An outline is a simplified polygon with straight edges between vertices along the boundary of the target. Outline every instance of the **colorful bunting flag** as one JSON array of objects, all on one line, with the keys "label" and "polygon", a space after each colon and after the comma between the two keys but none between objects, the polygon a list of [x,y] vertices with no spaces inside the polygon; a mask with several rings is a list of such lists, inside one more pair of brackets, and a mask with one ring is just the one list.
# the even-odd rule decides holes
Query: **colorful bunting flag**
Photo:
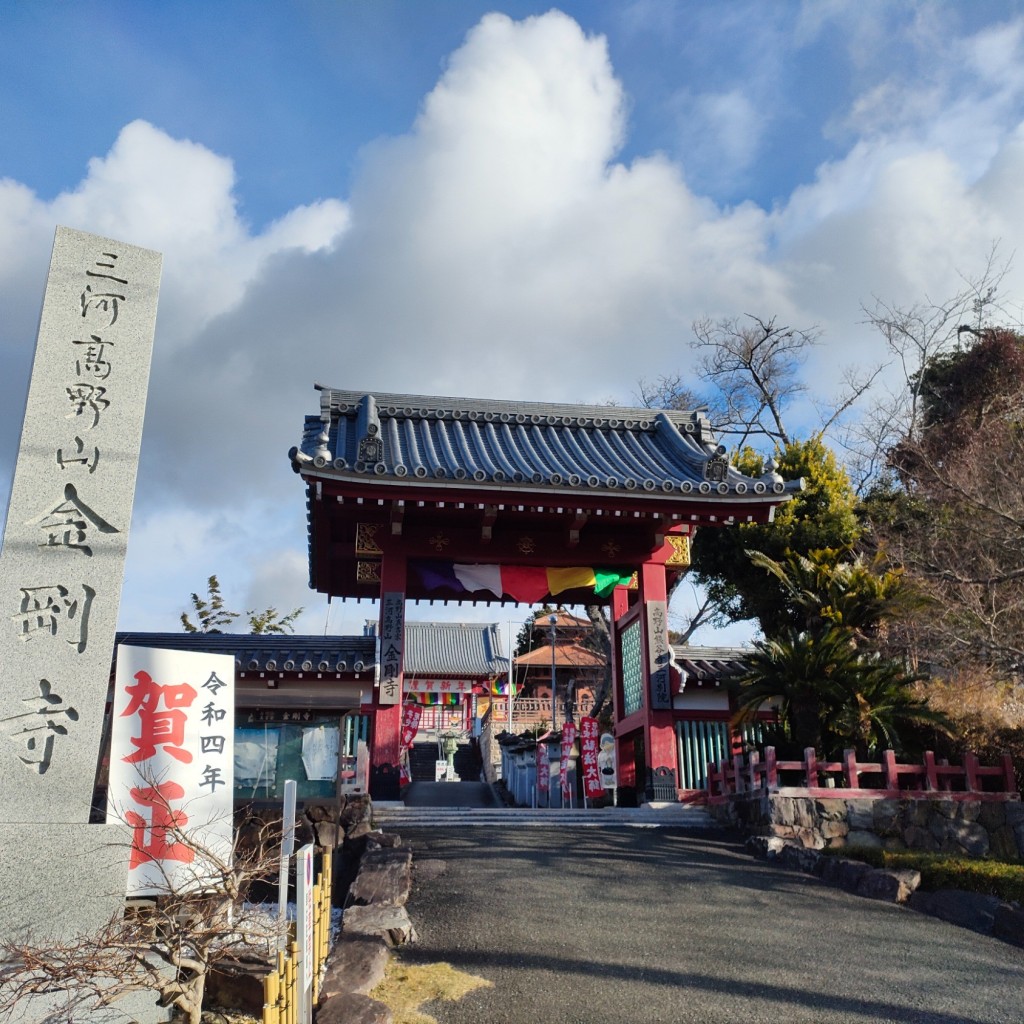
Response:
[{"label": "colorful bunting flag", "polygon": [[568,590],[590,588],[598,598],[607,598],[616,585],[629,585],[633,574],[611,569],[597,569],[589,567],[540,567],[461,564],[431,560],[415,560],[410,563],[419,576],[421,584],[428,590],[444,589],[469,594],[484,591],[498,598],[506,596],[520,603],[536,604],[548,596],[555,596]]}]

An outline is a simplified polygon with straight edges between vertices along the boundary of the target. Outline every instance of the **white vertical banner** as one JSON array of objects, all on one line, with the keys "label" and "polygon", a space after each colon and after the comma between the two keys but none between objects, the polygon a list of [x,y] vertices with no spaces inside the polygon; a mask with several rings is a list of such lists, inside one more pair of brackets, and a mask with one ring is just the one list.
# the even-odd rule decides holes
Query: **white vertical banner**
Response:
[{"label": "white vertical banner", "polygon": [[294,850],[296,826],[296,804],[297,782],[290,779],[284,782],[282,829],[283,827],[279,865],[279,892],[278,917],[280,929],[279,948],[284,950],[287,943],[286,935],[287,929],[287,897],[290,860]]},{"label": "white vertical banner", "polygon": [[234,661],[233,656],[163,650],[123,645],[118,647],[113,707],[107,820],[128,823],[133,835],[127,889],[129,897],[202,888],[219,873],[217,864],[230,864],[233,837],[234,715]]},{"label": "white vertical banner", "polygon": [[296,854],[296,936],[300,954],[299,985],[301,996],[302,1023],[307,1024],[311,1021],[312,1005],[312,988],[314,965],[314,846],[308,844],[299,849]]}]

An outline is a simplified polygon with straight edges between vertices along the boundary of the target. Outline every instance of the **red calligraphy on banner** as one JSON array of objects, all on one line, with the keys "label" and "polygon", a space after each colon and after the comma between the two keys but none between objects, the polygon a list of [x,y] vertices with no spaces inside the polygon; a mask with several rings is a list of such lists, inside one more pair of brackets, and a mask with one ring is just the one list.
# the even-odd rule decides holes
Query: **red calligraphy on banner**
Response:
[{"label": "red calligraphy on banner", "polygon": [[542,744],[538,743],[536,750],[537,778],[537,789],[541,792],[548,792],[550,785],[550,766],[549,759],[546,747]]},{"label": "red calligraphy on banner", "polygon": [[130,742],[138,749],[122,759],[128,763],[136,763],[155,756],[158,747],[163,747],[165,753],[183,763],[191,763],[194,754],[184,748],[187,717],[182,709],[190,706],[197,696],[197,691],[187,684],[165,686],[155,683],[149,673],[141,671],[135,674],[137,685],[125,687],[131,698],[121,717],[138,715],[140,735],[130,737]]},{"label": "red calligraphy on banner", "polygon": [[182,799],[185,794],[183,787],[171,780],[152,787],[138,787],[130,789],[130,797],[138,806],[151,812],[148,818],[135,811],[125,811],[125,821],[134,829],[129,868],[134,869],[149,860],[173,860],[185,863],[192,863],[196,852],[186,844],[168,840],[168,833],[185,827],[189,820],[184,811],[171,809],[169,801]]},{"label": "red calligraphy on banner", "polygon": [[576,725],[571,722],[566,722],[563,726],[561,736],[561,753],[560,768],[561,788],[563,800],[563,805],[570,800],[571,795],[569,770],[571,765],[571,753],[576,737]]},{"label": "red calligraphy on banner", "polygon": [[596,719],[583,717],[580,723],[580,744],[581,750],[580,759],[582,764],[584,791],[586,797],[593,799],[604,795],[604,788],[601,778],[598,764],[599,744],[599,727]]},{"label": "red calligraphy on banner", "polygon": [[418,731],[420,721],[422,714],[422,705],[409,703],[404,706],[403,711],[401,742],[404,748],[410,747]]}]

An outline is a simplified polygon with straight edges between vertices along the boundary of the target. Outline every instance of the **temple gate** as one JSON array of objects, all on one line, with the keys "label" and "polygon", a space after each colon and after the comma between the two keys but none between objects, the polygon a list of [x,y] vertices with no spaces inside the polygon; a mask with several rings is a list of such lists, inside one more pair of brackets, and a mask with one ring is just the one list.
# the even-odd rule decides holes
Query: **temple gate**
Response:
[{"label": "temple gate", "polygon": [[311,587],[330,596],[380,599],[380,680],[374,691],[371,745],[371,793],[379,799],[397,799],[405,636],[405,604],[408,599],[610,605],[613,639],[614,719],[622,785],[661,799],[675,799],[679,773],[670,684],[672,653],[667,636],[667,596],[673,580],[689,567],[689,541],[696,528],[770,521],[777,506],[802,486],[799,481],[786,483],[772,471],[755,480],[733,469],[702,411],[667,411],[364,393],[319,387],[320,413],[307,417],[302,445],[288,453],[307,490]]}]

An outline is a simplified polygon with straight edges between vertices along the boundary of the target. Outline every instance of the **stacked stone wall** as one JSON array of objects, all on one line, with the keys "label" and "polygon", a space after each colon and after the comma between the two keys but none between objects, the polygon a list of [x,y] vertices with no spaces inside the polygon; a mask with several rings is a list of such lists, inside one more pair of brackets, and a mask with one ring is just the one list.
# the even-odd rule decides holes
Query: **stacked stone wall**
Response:
[{"label": "stacked stone wall", "polygon": [[993,856],[1003,859],[1024,858],[1024,804],[1017,800],[972,800],[867,798],[832,799],[774,793],[736,796],[723,803],[710,805],[709,810],[718,821],[739,827],[750,834],[779,838],[814,850],[829,847],[877,847],[892,851],[938,852],[975,857]]}]

